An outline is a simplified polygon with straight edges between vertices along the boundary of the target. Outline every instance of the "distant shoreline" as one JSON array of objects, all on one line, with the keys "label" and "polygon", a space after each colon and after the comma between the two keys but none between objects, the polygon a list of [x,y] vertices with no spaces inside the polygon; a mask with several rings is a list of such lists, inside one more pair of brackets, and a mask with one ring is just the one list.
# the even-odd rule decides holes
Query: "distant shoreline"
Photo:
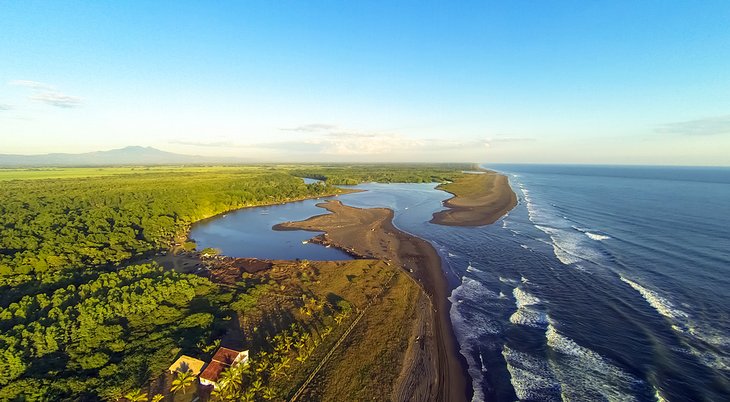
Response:
[{"label": "distant shoreline", "polygon": [[440,185],[436,188],[450,193],[454,196],[442,203],[448,209],[434,213],[431,223],[449,226],[480,226],[494,223],[514,208],[517,204],[517,196],[511,188],[507,176],[488,170],[481,170],[479,174],[466,174],[453,182]]}]

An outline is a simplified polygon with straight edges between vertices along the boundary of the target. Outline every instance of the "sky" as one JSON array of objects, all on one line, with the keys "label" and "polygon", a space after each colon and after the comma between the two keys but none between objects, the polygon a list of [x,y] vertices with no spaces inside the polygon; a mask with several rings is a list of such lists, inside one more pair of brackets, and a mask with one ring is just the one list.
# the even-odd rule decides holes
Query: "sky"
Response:
[{"label": "sky", "polygon": [[668,165],[730,165],[730,1],[717,1],[415,1],[138,1],[45,1],[13,0],[0,2],[0,154],[77,153],[140,145],[185,154],[238,157],[253,161],[348,161],[637,164]]}]

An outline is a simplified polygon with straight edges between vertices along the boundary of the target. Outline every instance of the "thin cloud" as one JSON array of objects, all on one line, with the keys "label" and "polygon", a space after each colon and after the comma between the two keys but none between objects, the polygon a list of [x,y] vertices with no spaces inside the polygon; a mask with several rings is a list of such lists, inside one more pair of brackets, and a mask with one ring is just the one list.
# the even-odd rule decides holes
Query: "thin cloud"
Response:
[{"label": "thin cloud", "polygon": [[672,134],[688,136],[710,136],[730,133],[730,115],[724,115],[680,122],[664,124],[656,128],[655,132],[667,134]]},{"label": "thin cloud", "polygon": [[19,86],[28,88],[36,90],[55,90],[54,86],[40,82],[28,80],[12,80],[7,83],[13,86]]},{"label": "thin cloud", "polygon": [[29,99],[40,102],[45,103],[52,106],[64,108],[72,108],[81,105],[82,99],[78,97],[67,95],[57,92],[43,92],[30,96]]},{"label": "thin cloud", "polygon": [[280,130],[286,131],[309,132],[320,132],[332,130],[337,128],[337,126],[329,124],[319,123],[315,123],[313,124],[309,124],[296,127],[288,128],[283,128]]},{"label": "thin cloud", "polygon": [[13,80],[8,82],[9,85],[27,88],[34,92],[28,98],[30,100],[47,104],[51,106],[63,108],[71,108],[79,106],[82,104],[82,98],[65,94],[59,91],[52,85],[40,82],[28,80]]},{"label": "thin cloud", "polygon": [[230,141],[221,141],[201,142],[197,141],[175,140],[171,140],[167,143],[173,144],[193,146],[204,147],[242,147]]},{"label": "thin cloud", "polygon": [[11,110],[12,108],[12,106],[7,104],[0,104],[0,111],[4,111]]},{"label": "thin cloud", "polygon": [[536,138],[528,137],[502,137],[500,138],[495,138],[490,140],[489,142],[492,143],[512,143],[533,142],[538,140]]}]

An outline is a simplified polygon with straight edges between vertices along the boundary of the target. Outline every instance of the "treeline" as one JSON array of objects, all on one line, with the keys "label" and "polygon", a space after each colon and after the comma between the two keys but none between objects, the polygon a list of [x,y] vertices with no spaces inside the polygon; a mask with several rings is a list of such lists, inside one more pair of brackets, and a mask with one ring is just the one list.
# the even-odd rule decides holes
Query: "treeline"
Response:
[{"label": "treeline", "polygon": [[70,285],[48,294],[28,295],[0,311],[0,400],[29,400],[98,399],[114,400],[165,370],[180,350],[195,350],[197,345],[210,343],[224,331],[226,306],[218,300],[226,298],[207,278],[164,270],[156,264],[130,266],[118,271],[101,274],[95,279],[79,285]]},{"label": "treeline", "polygon": [[453,181],[454,178],[460,176],[462,170],[469,170],[476,167],[472,164],[440,164],[436,165],[426,164],[387,164],[359,165],[329,165],[304,167],[291,170],[291,175],[322,180],[331,185],[354,185],[369,182],[392,183],[419,183]]},{"label": "treeline", "polygon": [[0,182],[0,290],[32,280],[49,283],[59,281],[66,270],[108,264],[116,264],[147,252],[169,247],[174,235],[182,232],[193,222],[226,211],[247,206],[281,202],[294,199],[336,193],[336,188],[314,184],[306,185],[298,178],[282,172],[247,173],[178,173],[133,175],[55,180],[24,180]]}]

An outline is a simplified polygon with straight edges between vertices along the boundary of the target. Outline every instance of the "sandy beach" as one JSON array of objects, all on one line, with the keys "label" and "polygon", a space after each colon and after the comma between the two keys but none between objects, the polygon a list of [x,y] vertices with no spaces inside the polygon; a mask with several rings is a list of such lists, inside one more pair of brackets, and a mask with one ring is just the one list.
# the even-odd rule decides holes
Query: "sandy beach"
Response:
[{"label": "sandy beach", "polygon": [[465,401],[471,399],[471,382],[467,372],[466,361],[460,353],[449,316],[450,304],[448,300],[449,290],[441,265],[441,260],[435,249],[426,241],[402,232],[392,225],[393,211],[383,208],[362,209],[346,206],[337,200],[318,204],[332,213],[312,217],[300,222],[288,222],[274,226],[278,230],[303,230],[322,231],[326,233],[316,237],[313,241],[340,248],[358,257],[380,259],[404,268],[425,292],[419,304],[423,306],[413,329],[414,341],[407,351],[400,377],[394,386],[393,399],[416,401]]},{"label": "sandy beach", "polygon": [[487,225],[495,222],[517,205],[517,197],[511,188],[507,177],[495,172],[486,170],[478,174],[468,174],[452,183],[444,184],[436,187],[455,195],[443,203],[448,209],[434,214],[431,223],[452,226],[476,226]]}]

